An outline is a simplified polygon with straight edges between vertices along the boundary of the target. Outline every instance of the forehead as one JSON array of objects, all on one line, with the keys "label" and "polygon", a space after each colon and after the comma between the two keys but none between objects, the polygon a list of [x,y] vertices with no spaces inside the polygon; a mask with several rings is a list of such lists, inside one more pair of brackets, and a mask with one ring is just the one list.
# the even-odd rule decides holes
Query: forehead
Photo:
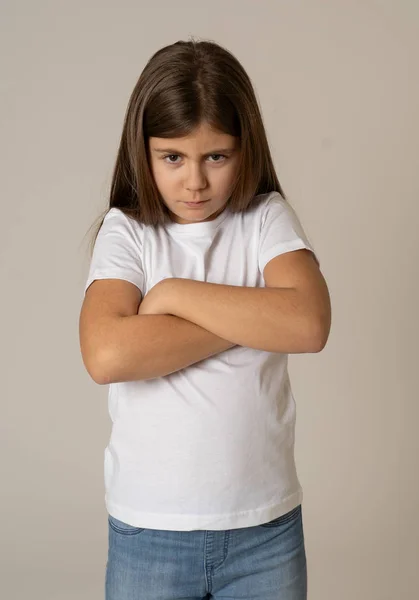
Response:
[{"label": "forehead", "polygon": [[149,137],[150,149],[155,152],[172,152],[176,151],[187,155],[188,152],[201,155],[223,151],[226,152],[234,150],[238,144],[238,138],[225,133],[213,130],[206,126],[201,126],[186,136],[173,138],[167,138]]}]

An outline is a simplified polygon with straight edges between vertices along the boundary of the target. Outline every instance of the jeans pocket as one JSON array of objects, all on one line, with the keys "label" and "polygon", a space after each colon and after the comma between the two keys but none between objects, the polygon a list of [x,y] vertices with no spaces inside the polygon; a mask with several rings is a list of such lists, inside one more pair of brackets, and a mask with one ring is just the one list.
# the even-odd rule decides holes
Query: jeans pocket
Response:
[{"label": "jeans pocket", "polygon": [[291,521],[294,519],[299,518],[301,513],[301,504],[296,507],[287,513],[276,518],[259,526],[267,528],[272,527],[278,527]]},{"label": "jeans pocket", "polygon": [[137,527],[126,523],[116,518],[109,514],[108,515],[108,521],[109,525],[114,531],[123,535],[135,535],[140,533],[146,529],[144,528]]}]

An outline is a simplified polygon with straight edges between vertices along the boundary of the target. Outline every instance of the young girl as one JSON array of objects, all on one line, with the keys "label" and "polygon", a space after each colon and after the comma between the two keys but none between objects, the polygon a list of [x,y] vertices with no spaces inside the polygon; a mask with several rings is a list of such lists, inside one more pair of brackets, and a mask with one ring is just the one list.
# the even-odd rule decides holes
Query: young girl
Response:
[{"label": "young girl", "polygon": [[111,438],[105,450],[104,467],[109,533],[109,549],[106,570],[106,600],[254,599],[269,600],[304,600],[308,591],[301,504],[302,492],[294,462],[295,405],[287,369],[288,353],[320,352],[326,344],[330,326],[330,297],[316,257],[295,212],[285,198],[276,175],[251,79],[229,51],[210,41],[182,41],[160,49],[147,63],[129,100],[111,188],[109,207],[96,235],[80,318],[80,346],[85,367],[97,384],[109,384],[109,411],[112,422]]}]

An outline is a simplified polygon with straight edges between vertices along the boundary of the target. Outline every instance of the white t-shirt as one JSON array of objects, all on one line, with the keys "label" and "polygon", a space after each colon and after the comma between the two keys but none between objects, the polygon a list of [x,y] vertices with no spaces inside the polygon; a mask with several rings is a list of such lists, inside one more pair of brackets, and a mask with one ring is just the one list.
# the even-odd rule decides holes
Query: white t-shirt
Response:
[{"label": "white t-shirt", "polygon": [[[237,346],[169,375],[152,379],[110,384],[108,404],[113,429],[104,454],[105,502],[109,514],[133,526],[171,530],[219,530],[241,528],[262,524],[286,513],[302,502],[302,490],[296,472],[294,457],[295,405],[287,369],[288,355]],[[314,251],[293,208],[276,192],[259,195],[254,206],[246,212],[233,213],[226,208],[216,219],[207,222],[183,224],[171,222],[156,228],[138,223],[115,207],[107,213],[96,240],[85,289],[96,279],[118,278],[130,281],[140,289],[143,296],[162,279],[169,277],[184,278],[221,284],[264,288],[263,269],[272,258],[283,253],[303,248]]]}]

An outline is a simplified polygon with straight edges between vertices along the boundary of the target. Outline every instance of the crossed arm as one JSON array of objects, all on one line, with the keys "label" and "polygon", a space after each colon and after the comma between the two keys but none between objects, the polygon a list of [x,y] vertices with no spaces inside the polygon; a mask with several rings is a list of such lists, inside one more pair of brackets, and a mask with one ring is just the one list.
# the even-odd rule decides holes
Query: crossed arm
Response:
[{"label": "crossed arm", "polygon": [[[310,251],[302,250],[281,255],[269,262],[265,271],[266,288],[259,288],[225,285],[178,278],[165,279],[152,288],[140,305],[138,314],[167,314],[183,318],[234,344],[274,352],[300,353],[305,352],[318,352],[324,348],[329,334],[331,317],[330,299],[325,281]],[[289,284],[282,287],[276,286],[281,282]]]},{"label": "crossed arm", "polygon": [[316,352],[321,349],[323,336],[319,322],[310,307],[309,299],[300,290],[288,288],[283,289],[242,287],[208,283],[187,279],[172,278],[161,281],[146,296],[140,306],[138,314],[166,314],[176,316],[189,321],[234,344],[274,352]]},{"label": "crossed arm", "polygon": [[238,345],[279,353],[319,352],[326,343],[329,334],[331,315],[330,301],[327,286],[310,251],[300,250],[287,253],[272,259],[264,269],[265,289],[217,284],[179,278],[165,279],[153,287],[140,303],[138,315],[121,317],[112,334],[112,342],[100,358],[96,381],[103,384],[156,378],[175,372]]}]

